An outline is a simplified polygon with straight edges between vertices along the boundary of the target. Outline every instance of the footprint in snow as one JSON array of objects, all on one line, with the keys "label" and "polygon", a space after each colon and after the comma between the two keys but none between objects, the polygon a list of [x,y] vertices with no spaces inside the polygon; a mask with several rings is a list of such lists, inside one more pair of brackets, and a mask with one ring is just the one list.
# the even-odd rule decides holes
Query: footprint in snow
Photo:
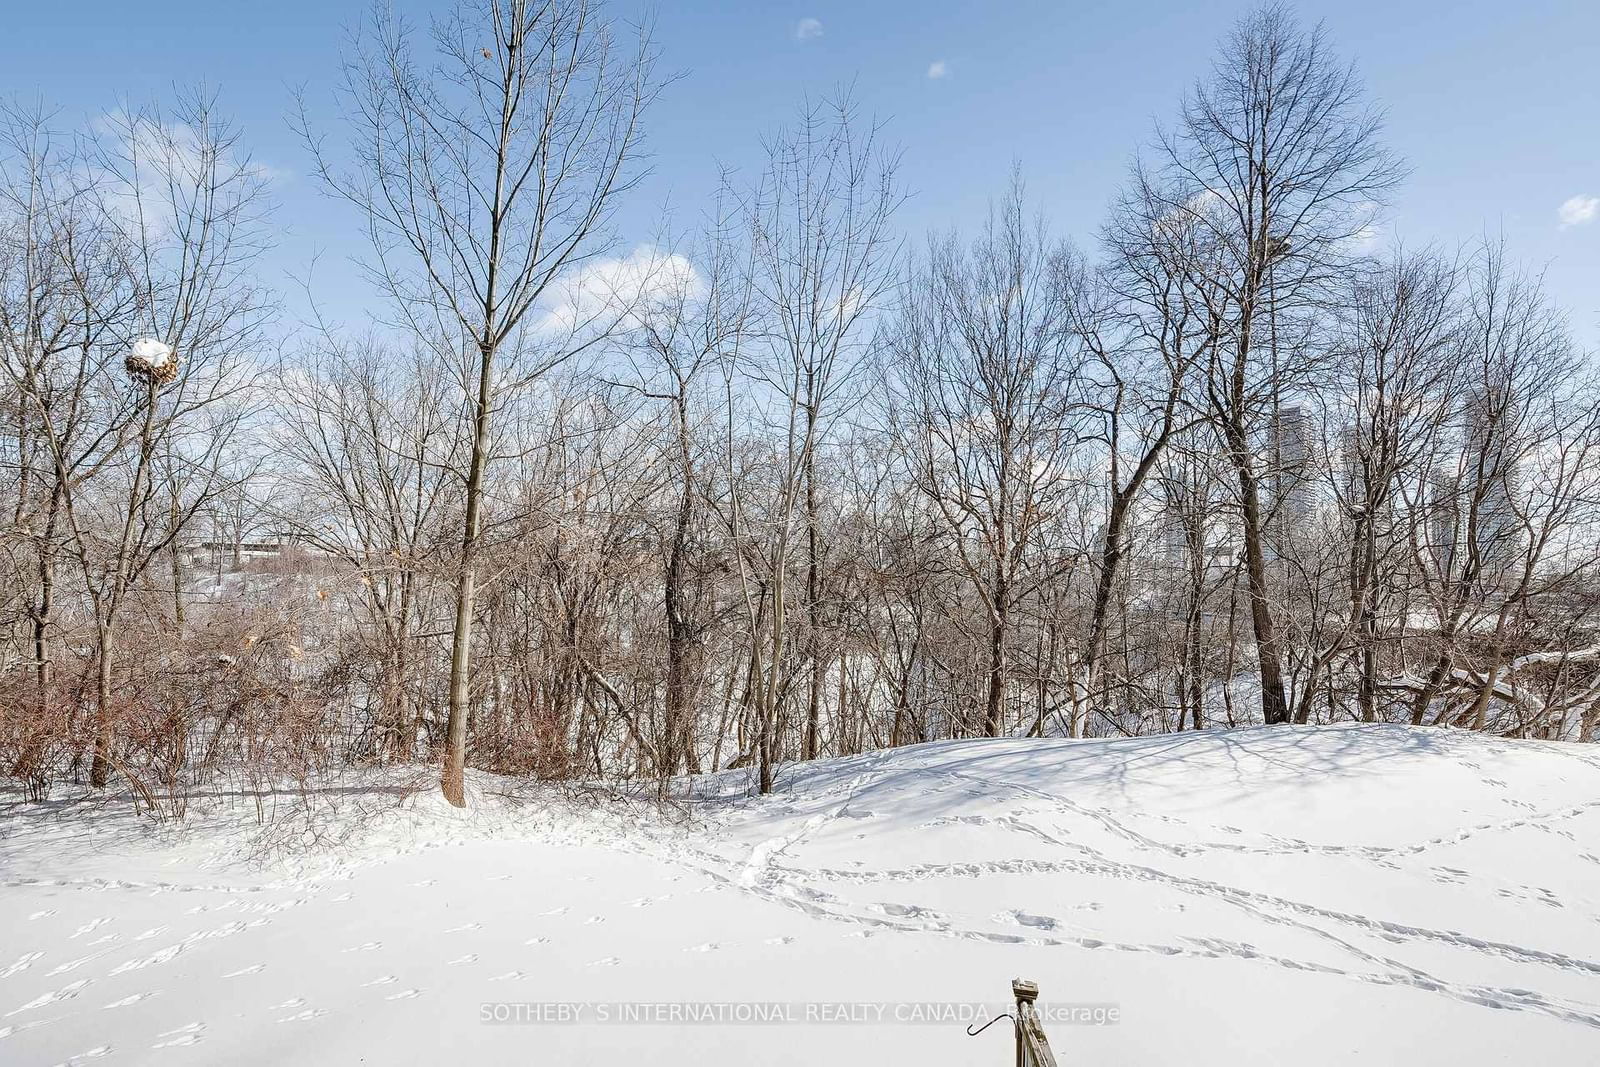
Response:
[{"label": "footprint in snow", "polygon": [[391,1001],[411,999],[421,996],[422,990],[413,988],[404,990],[386,997],[385,999]]},{"label": "footprint in snow", "polygon": [[43,952],[36,951],[23,954],[3,971],[0,971],[0,978],[6,978],[27,969],[37,960],[43,956]]},{"label": "footprint in snow", "polygon": [[347,892],[336,897],[330,899],[330,903],[338,903],[347,902],[353,899],[353,893]]},{"label": "footprint in snow", "polygon": [[149,929],[135,936],[134,941],[144,941],[159,936],[164,933],[170,928],[164,925]]},{"label": "footprint in snow", "polygon": [[35,1020],[30,1022],[8,1025],[0,1028],[0,1040],[14,1035],[46,1024],[53,1020]]},{"label": "footprint in snow", "polygon": [[60,964],[47,973],[46,977],[51,977],[71,971],[104,955],[107,950],[88,954]]},{"label": "footprint in snow", "polygon": [[454,933],[467,932],[481,929],[483,924],[480,922],[471,922],[463,925],[445,930],[444,933]]},{"label": "footprint in snow", "polygon": [[592,915],[585,920],[584,925],[591,925],[605,922],[605,917],[598,915]]},{"label": "footprint in snow", "polygon": [[397,976],[391,975],[383,975],[363,984],[367,987],[386,985],[398,981]]},{"label": "footprint in snow", "polygon": [[382,948],[382,942],[372,941],[360,945],[347,948],[341,951],[347,953],[352,952],[377,950]]},{"label": "footprint in snow", "polygon": [[328,1009],[320,1008],[310,1009],[288,1016],[279,1019],[278,1023],[284,1023],[310,1020],[324,1016],[328,1014]]},{"label": "footprint in snow", "polygon": [[475,954],[466,954],[456,959],[449,961],[447,965],[455,966],[469,964],[476,962],[479,957]]},{"label": "footprint in snow", "polygon": [[588,966],[615,966],[621,962],[620,958],[615,956],[610,956],[590,962]]},{"label": "footprint in snow", "polygon": [[90,932],[107,923],[113,920],[108,917],[93,918],[88,922],[77,929],[74,933],[70,935],[69,939],[75,939],[82,935]]},{"label": "footprint in snow", "polygon": [[497,981],[522,980],[532,976],[529,972],[517,970],[513,970],[500,975],[493,976],[487,981]]},{"label": "footprint in snow", "polygon": [[428,887],[437,884],[437,879],[425,879],[411,884],[414,887]]},{"label": "footprint in snow", "polygon": [[550,939],[547,937],[538,936],[529,939],[524,942],[524,945],[533,946],[549,943]]},{"label": "footprint in snow", "polygon": [[34,921],[45,918],[51,917],[57,914],[57,910],[52,909],[35,912],[29,915],[29,921]]},{"label": "footprint in snow", "polygon": [[708,942],[703,944],[687,948],[683,951],[704,953],[718,950],[721,946],[716,942]]},{"label": "footprint in snow", "polygon": [[105,1005],[103,1009],[112,1009],[131,1005],[159,995],[160,991],[146,991],[133,994]]},{"label": "footprint in snow", "polygon": [[223,978],[232,978],[245,976],[261,972],[264,968],[264,964],[257,963],[241,969],[222,975]]},{"label": "footprint in snow", "polygon": [[203,1023],[197,1022],[192,1022],[183,1026],[157,1035],[168,1040],[158,1042],[151,1047],[157,1049],[172,1047],[192,1046],[201,1040],[205,1027]]},{"label": "footprint in snow", "polygon": [[88,983],[90,979],[80,979],[55,990],[43,994],[33,1000],[6,1013],[6,1017],[12,1016],[62,1000],[75,998]]},{"label": "footprint in snow", "polygon": [[541,914],[544,916],[560,916],[566,914],[569,909],[567,906],[561,906]]},{"label": "footprint in snow", "polygon": [[767,939],[762,943],[770,945],[783,945],[792,944],[796,939],[791,936],[782,936]]},{"label": "footprint in snow", "polygon": [[283,1010],[300,1007],[306,1003],[305,998],[301,997],[294,997],[279,1004],[273,1005],[268,1010]]}]

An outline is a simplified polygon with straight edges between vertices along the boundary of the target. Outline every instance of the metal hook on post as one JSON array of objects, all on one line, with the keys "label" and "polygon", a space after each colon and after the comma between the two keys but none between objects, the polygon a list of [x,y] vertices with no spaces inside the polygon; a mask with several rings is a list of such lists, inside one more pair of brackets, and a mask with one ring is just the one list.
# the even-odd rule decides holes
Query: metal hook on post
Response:
[{"label": "metal hook on post", "polygon": [[972,1037],[977,1036],[1001,1019],[1012,1019],[1014,1026],[1017,1020],[1009,1013],[1003,1013],[991,1018],[981,1026],[974,1030],[970,1024],[966,1031],[967,1036]]}]

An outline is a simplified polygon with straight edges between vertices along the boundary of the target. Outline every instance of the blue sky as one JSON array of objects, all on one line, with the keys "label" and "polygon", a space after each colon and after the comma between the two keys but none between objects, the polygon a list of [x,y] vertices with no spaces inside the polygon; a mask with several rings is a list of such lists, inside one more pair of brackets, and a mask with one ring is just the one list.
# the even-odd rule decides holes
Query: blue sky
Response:
[{"label": "blue sky", "polygon": [[[888,137],[904,148],[904,176],[914,193],[900,220],[914,238],[930,228],[972,225],[1004,186],[1013,159],[1021,163],[1031,196],[1052,218],[1057,233],[1088,244],[1135,149],[1210,61],[1218,38],[1247,5],[1236,0],[1157,0],[955,3],[863,2],[745,3],[677,0],[654,9],[664,68],[681,73],[649,120],[653,173],[619,217],[624,247],[652,240],[668,203],[686,225],[704,205],[720,164],[754,166],[760,134],[790,117],[801,99],[852,81],[863,107],[888,122]],[[1388,111],[1388,139],[1415,170],[1393,205],[1392,228],[1411,247],[1504,233],[1514,257],[1546,273],[1548,288],[1586,344],[1600,348],[1600,207],[1583,198],[1600,197],[1600,4],[1593,0],[1305,0],[1297,8],[1306,20],[1324,19],[1340,52],[1358,63],[1374,100]],[[137,102],[165,94],[171,84],[203,81],[218,89],[258,160],[273,169],[282,235],[263,269],[267,280],[284,289],[319,252],[318,288],[341,319],[355,323],[370,302],[347,259],[361,247],[351,220],[317,193],[286,119],[293,86],[304,84],[314,105],[327,103],[345,28],[365,11],[363,0],[280,0],[270,3],[176,0],[44,2],[13,0],[0,46],[4,89],[59,106],[63,126],[91,120],[126,96]],[[424,19],[438,4],[397,0],[399,8]],[[613,3],[617,14],[637,15],[634,3]]]}]

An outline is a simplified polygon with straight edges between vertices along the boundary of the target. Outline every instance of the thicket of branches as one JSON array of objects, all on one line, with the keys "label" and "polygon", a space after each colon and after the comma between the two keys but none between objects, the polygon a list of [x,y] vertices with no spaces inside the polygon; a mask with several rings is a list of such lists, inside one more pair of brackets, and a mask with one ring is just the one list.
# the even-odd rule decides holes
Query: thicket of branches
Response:
[{"label": "thicket of branches", "polygon": [[[1599,719],[1600,391],[1560,312],[1492,240],[1455,251],[1376,249],[1374,224],[1403,173],[1354,77],[1322,35],[1275,7],[1245,17],[1213,66],[1141,153],[1094,244],[1078,249],[1052,236],[1016,177],[975,232],[904,241],[894,219],[905,192],[896,155],[848,97],[808,107],[767,141],[759,173],[727,176],[697,231],[619,256],[606,223],[638,179],[655,53],[587,2],[469,4],[424,38],[377,16],[348,61],[338,128],[302,125],[321,179],[363,217],[384,325],[358,337],[331,327],[283,333],[253,270],[272,227],[267,181],[205,96],[64,135],[44,113],[9,106],[0,123],[0,480],[8,502],[0,554],[0,767],[38,797],[61,779],[126,782],[150,807],[181,811],[183,789],[218,772],[268,779],[361,763],[441,761],[445,794],[460,803],[462,767],[545,777],[643,780],[746,766],[763,792],[784,763],[927,740],[1005,734],[1128,735],[1225,725],[1389,721],[1592,741]],[[178,361],[162,375],[127,358],[140,338],[170,345]]]}]

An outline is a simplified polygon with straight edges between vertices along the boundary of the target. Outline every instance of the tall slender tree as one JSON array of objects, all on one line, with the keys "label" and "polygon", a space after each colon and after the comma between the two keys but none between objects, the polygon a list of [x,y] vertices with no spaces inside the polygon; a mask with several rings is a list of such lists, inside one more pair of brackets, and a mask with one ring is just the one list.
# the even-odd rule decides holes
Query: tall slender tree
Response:
[{"label": "tall slender tree", "polygon": [[449,715],[440,789],[451,803],[463,807],[471,660],[489,465],[495,453],[493,418],[505,392],[538,378],[587,347],[612,319],[610,309],[575,306],[575,314],[534,315],[555,282],[608,248],[607,225],[619,198],[638,180],[643,114],[658,92],[650,34],[642,29],[632,47],[618,44],[619,29],[592,0],[466,0],[430,28],[431,57],[419,56],[416,34],[385,5],[378,5],[346,66],[341,102],[354,164],[342,168],[302,114],[301,125],[326,186],[360,209],[373,250],[369,271],[402,324],[431,347],[456,376],[463,395],[462,417],[470,427],[461,473],[464,501],[451,642]]}]

